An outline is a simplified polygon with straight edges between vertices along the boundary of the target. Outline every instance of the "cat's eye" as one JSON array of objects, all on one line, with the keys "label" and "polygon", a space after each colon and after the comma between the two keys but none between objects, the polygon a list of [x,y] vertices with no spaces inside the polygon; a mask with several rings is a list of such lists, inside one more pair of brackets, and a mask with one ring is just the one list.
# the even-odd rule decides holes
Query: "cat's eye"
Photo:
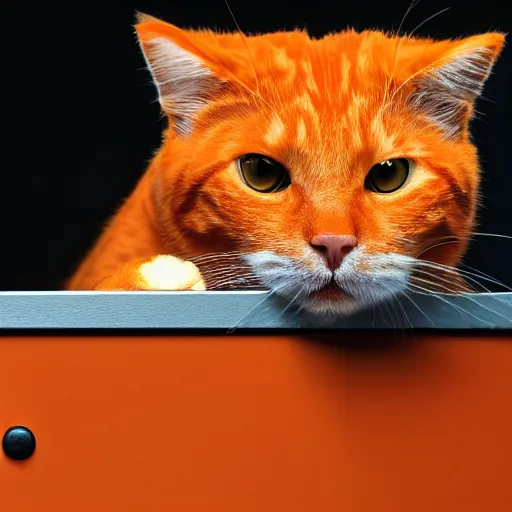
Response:
[{"label": "cat's eye", "polygon": [[246,154],[238,159],[238,163],[240,174],[246,185],[257,192],[268,193],[280,191],[288,187],[291,183],[289,173],[283,165],[269,157],[258,154]]},{"label": "cat's eye", "polygon": [[406,182],[409,176],[411,168],[411,162],[404,158],[397,158],[382,162],[373,166],[370,170],[365,181],[365,188],[374,192],[381,193],[391,193],[401,188]]}]

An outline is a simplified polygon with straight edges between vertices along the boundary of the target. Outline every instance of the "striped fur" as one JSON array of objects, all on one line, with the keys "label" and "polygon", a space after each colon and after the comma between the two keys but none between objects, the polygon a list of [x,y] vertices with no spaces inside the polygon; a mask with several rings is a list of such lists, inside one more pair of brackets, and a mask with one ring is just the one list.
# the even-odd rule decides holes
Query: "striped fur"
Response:
[{"label": "striped fur", "polygon": [[[167,263],[157,256],[168,253],[184,260],[205,254],[235,251],[250,255],[247,260],[255,274],[262,276],[261,258],[253,255],[272,253],[287,269],[295,268],[305,283],[309,272],[316,272],[314,279],[322,281],[321,262],[310,250],[309,241],[318,233],[353,234],[358,238],[358,250],[367,260],[354,261],[349,273],[367,271],[384,254],[413,255],[411,247],[422,247],[433,233],[441,232],[456,235],[460,242],[442,247],[434,256],[440,263],[457,264],[465,250],[469,232],[473,229],[478,193],[479,176],[477,152],[470,140],[468,127],[476,100],[504,43],[504,36],[495,32],[457,40],[441,41],[388,35],[375,31],[356,32],[351,30],[313,40],[303,31],[273,33],[242,38],[240,34],[220,34],[209,31],[187,31],[151,18],[143,18],[135,29],[169,123],[163,143],[144,176],[68,284],[71,289],[144,289],[150,286],[141,276],[140,265],[158,259],[159,270]],[[292,185],[280,194],[259,194],[249,189],[238,176],[235,160],[244,153],[266,154],[283,164],[290,172]],[[369,193],[362,185],[372,165],[398,156],[415,162],[411,181],[396,193],[383,195]],[[198,267],[211,276],[207,263]],[[151,288],[157,287],[152,273]],[[403,275],[395,283],[404,283]],[[404,247],[403,239],[412,243]]]}]

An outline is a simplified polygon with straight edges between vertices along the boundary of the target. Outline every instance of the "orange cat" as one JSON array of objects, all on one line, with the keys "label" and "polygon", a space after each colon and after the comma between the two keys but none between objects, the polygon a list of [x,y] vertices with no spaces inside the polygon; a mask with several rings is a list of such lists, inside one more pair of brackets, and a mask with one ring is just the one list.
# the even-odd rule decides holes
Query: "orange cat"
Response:
[{"label": "orange cat", "polygon": [[473,106],[504,44],[503,34],[491,33],[450,41],[388,36],[378,31],[347,31],[315,40],[300,31],[251,36],[185,30],[143,15],[135,27],[145,57],[158,91],[161,106],[169,121],[161,149],[134,190],[69,283],[69,289],[122,290],[172,290],[264,286],[308,311],[343,314],[409,290],[427,290],[432,280],[431,268],[452,269],[463,255],[474,223],[479,181],[478,156],[467,132]]}]

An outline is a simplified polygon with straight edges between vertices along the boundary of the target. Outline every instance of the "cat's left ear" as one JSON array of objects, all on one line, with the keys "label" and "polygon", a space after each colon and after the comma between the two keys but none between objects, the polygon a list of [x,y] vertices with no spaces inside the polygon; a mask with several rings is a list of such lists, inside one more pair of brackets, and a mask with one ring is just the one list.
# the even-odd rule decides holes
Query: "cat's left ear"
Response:
[{"label": "cat's left ear", "polygon": [[446,51],[441,55],[436,55],[434,61],[413,78],[414,91],[409,98],[409,103],[435,122],[448,139],[455,139],[465,130],[472,115],[474,102],[481,94],[485,83],[503,47],[505,40],[505,35],[500,33],[487,33],[451,42]]},{"label": "cat's left ear", "polygon": [[144,14],[138,14],[135,30],[147,64],[158,92],[159,100],[162,110],[170,119],[177,133],[181,135],[190,134],[195,116],[219,90],[225,82],[221,68],[205,53],[204,49],[214,45],[215,36],[212,32],[183,30],[175,26]]}]

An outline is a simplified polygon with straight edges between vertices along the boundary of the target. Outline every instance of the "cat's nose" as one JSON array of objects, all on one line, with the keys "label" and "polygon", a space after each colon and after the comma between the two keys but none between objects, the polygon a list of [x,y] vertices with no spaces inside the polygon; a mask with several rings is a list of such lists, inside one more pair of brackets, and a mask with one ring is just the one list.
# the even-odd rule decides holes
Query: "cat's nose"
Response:
[{"label": "cat's nose", "polygon": [[317,235],[311,239],[310,244],[313,248],[325,255],[326,261],[329,268],[334,271],[339,267],[343,259],[357,244],[357,239],[351,235],[326,235]]}]

